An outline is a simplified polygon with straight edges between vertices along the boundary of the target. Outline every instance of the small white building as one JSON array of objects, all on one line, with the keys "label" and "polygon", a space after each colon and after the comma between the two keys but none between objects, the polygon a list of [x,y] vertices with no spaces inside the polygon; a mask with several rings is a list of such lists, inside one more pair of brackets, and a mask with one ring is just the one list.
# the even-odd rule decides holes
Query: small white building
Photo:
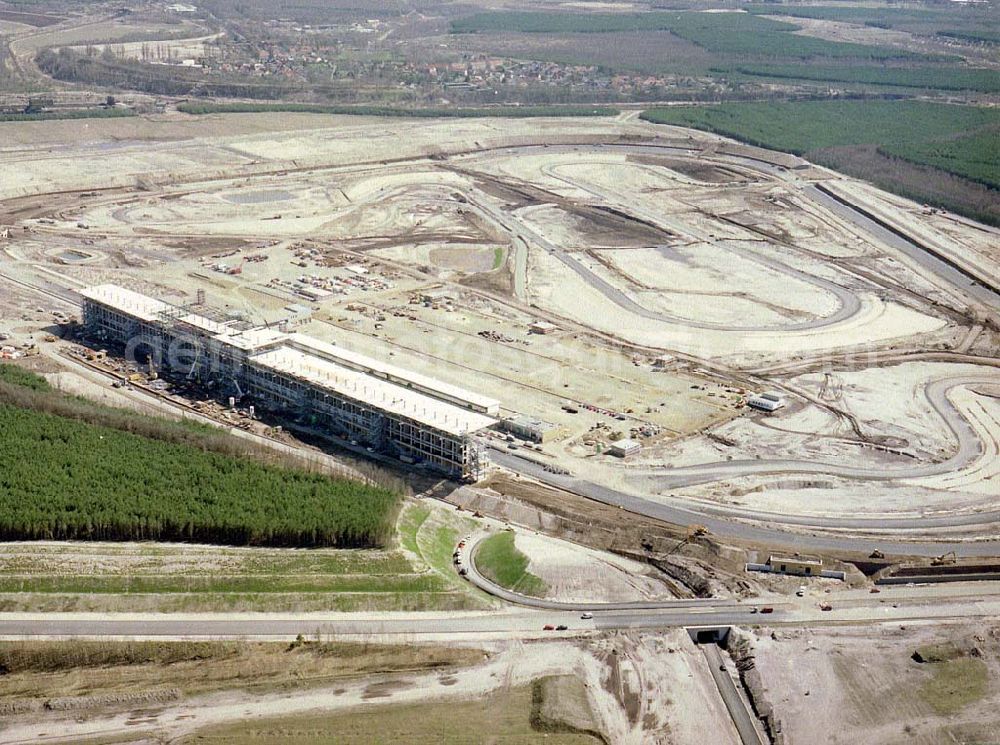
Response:
[{"label": "small white building", "polygon": [[558,432],[558,428],[555,424],[533,417],[521,415],[514,418],[503,420],[500,425],[502,429],[522,439],[543,444],[551,440]]},{"label": "small white building", "polygon": [[772,412],[785,406],[785,399],[781,394],[774,392],[766,392],[764,393],[751,395],[746,402],[750,407],[767,412]]},{"label": "small white building", "polygon": [[440,288],[423,292],[420,297],[421,301],[426,304],[436,304],[452,302],[453,300],[453,295],[448,289]]},{"label": "small white building", "polygon": [[555,332],[558,328],[556,325],[545,321],[537,321],[529,324],[529,333],[545,335]]},{"label": "small white building", "polygon": [[619,457],[626,458],[639,452],[642,448],[641,443],[635,440],[629,439],[623,439],[615,442],[611,443],[608,449],[609,454]]}]

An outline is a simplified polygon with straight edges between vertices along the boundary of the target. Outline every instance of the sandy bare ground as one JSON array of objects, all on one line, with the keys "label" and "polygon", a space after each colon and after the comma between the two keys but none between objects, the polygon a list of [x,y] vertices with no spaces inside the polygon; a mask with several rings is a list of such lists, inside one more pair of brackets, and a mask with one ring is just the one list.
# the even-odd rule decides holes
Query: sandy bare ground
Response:
[{"label": "sandy bare ground", "polygon": [[528,571],[542,579],[547,584],[546,598],[563,601],[611,602],[662,599],[672,596],[666,585],[656,576],[651,566],[605,552],[601,552],[551,537],[521,531],[515,535],[515,547],[529,557]]},{"label": "sandy bare ground", "polygon": [[172,739],[211,725],[241,720],[435,700],[461,700],[479,697],[497,689],[516,687],[546,675],[571,674],[584,680],[595,716],[610,742],[623,745],[667,744],[676,745],[700,745],[708,731],[719,745],[739,742],[701,656],[685,632],[680,630],[657,635],[642,634],[602,636],[587,640],[531,643],[503,642],[490,646],[493,656],[481,666],[428,674],[380,676],[344,681],[333,687],[260,694],[238,691],[219,693],[143,710],[114,712],[85,718],[48,712],[39,717],[9,717],[0,733],[0,743],[79,741],[86,737],[110,737],[126,733],[137,739],[144,736]]},{"label": "sandy bare ground", "polygon": [[[822,629],[771,632],[763,628],[755,634],[756,663],[789,742],[816,742],[867,745],[890,743],[994,742],[1000,718],[997,714],[998,680],[1000,673],[995,625],[885,625],[864,628]],[[977,648],[988,671],[988,693],[949,715],[938,715],[920,692],[933,676],[933,668],[914,662],[910,657],[919,646],[951,642],[965,649]]]}]

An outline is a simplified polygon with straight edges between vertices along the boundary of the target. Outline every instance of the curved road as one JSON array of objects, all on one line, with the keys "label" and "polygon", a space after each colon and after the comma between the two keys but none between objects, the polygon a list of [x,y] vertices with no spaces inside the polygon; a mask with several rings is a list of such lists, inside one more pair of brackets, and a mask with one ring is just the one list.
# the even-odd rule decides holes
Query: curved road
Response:
[{"label": "curved road", "polygon": [[[749,260],[830,293],[838,300],[838,309],[828,316],[780,325],[756,325],[738,326],[700,321],[646,308],[621,290],[605,280],[579,261],[562,247],[548,240],[527,225],[517,216],[507,213],[483,200],[470,198],[470,203],[489,219],[511,234],[515,241],[536,245],[557,259],[617,306],[641,318],[701,329],[739,332],[754,331],[791,331],[821,328],[842,323],[856,315],[861,310],[861,300],[855,293],[831,281],[808,274],[749,248],[741,248],[740,253]],[[623,199],[610,197],[605,193],[558,175],[543,167],[544,173],[609,202],[623,204]],[[677,232],[684,232],[690,240],[717,243],[710,237],[693,231],[688,227],[681,229],[672,225],[667,229]],[[629,206],[629,209],[642,219],[655,225],[664,221]]]},{"label": "curved road", "polygon": [[677,488],[754,474],[783,473],[801,473],[830,475],[854,479],[879,481],[920,478],[955,472],[972,463],[982,452],[982,445],[978,435],[947,396],[953,388],[980,383],[1000,383],[1000,376],[990,379],[984,376],[972,375],[934,380],[925,387],[925,394],[929,402],[958,442],[958,452],[944,461],[903,467],[898,469],[868,468],[842,464],[818,462],[814,460],[761,460],[751,459],[727,461],[672,468],[667,471],[658,471],[651,478],[659,488]]}]

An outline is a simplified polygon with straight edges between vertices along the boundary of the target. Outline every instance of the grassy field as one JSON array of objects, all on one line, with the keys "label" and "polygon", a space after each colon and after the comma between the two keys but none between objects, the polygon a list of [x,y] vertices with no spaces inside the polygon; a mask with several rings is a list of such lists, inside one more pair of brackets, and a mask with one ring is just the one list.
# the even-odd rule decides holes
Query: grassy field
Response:
[{"label": "grassy field", "polygon": [[125,695],[140,696],[175,690],[180,697],[233,689],[259,692],[314,687],[361,675],[407,671],[442,670],[479,663],[485,654],[480,650],[454,646],[388,645],[361,643],[340,643],[316,641],[304,627],[304,643],[196,642],[92,642],[86,641],[0,642],[0,665],[5,672],[0,677],[0,700],[23,708],[42,705],[51,698]]},{"label": "grassy field", "polygon": [[545,34],[667,31],[715,53],[764,57],[804,58],[919,59],[944,59],[943,56],[924,55],[893,48],[832,41],[792,34],[798,27],[793,24],[749,14],[710,14],[691,12],[599,13],[520,12],[511,11],[479,13],[452,21],[452,32],[458,34],[477,33],[481,34],[515,32]]},{"label": "grassy field", "polygon": [[923,683],[919,690],[920,698],[939,716],[948,716],[956,714],[966,706],[982,699],[987,692],[988,670],[986,663],[982,660],[969,657],[939,661],[930,664],[932,676]]},{"label": "grassy field", "polygon": [[475,555],[476,568],[486,577],[504,588],[527,595],[543,596],[546,588],[543,580],[527,571],[529,559],[515,547],[513,532],[503,531],[489,537],[480,543]]},{"label": "grassy field", "polygon": [[398,705],[383,705],[348,712],[250,721],[203,729],[180,742],[210,745],[227,745],[239,743],[294,743],[301,745],[336,743],[340,745],[393,745],[398,742],[413,745],[447,745],[472,742],[493,742],[508,745],[526,745],[543,741],[552,745],[596,745],[602,741],[592,735],[572,731],[557,724],[546,730],[535,729],[531,717],[537,709],[536,686],[528,685],[499,691],[474,701],[468,701]]},{"label": "grassy field", "polygon": [[0,544],[0,611],[180,612],[227,611],[331,611],[446,610],[489,607],[492,600],[459,578],[451,565],[451,552],[467,519],[446,508],[411,502],[403,508],[398,523],[400,548],[387,550],[297,549],[254,548],[160,543],[38,542]]},{"label": "grassy field", "polygon": [[647,121],[693,127],[733,137],[752,144],[802,155],[821,149],[861,145],[875,145],[892,155],[915,163],[933,166],[950,173],[994,187],[1000,187],[1000,112],[992,109],[911,101],[823,101],[767,104],[729,104],[707,107],[679,107],[649,110],[642,115]]},{"label": "grassy field", "polygon": [[616,116],[620,110],[599,106],[504,106],[484,108],[403,108],[376,106],[340,106],[285,103],[268,103],[256,104],[234,103],[221,104],[209,103],[183,103],[177,106],[180,111],[195,115],[226,113],[286,112],[368,116],[427,118],[472,118],[485,117],[526,118],[559,116],[564,117]]}]

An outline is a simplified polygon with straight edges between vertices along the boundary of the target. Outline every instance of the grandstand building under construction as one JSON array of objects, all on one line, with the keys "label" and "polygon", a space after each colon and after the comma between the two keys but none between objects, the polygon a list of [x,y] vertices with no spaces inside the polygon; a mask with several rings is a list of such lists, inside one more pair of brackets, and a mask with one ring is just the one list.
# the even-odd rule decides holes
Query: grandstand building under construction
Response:
[{"label": "grandstand building under construction", "polygon": [[489,463],[485,448],[473,435],[496,424],[500,403],[496,401],[312,338],[278,328],[256,327],[236,320],[213,317],[205,310],[173,305],[114,285],[101,285],[79,291],[83,298],[82,319],[87,332],[105,343],[124,347],[129,359],[149,359],[157,369],[183,376],[219,393],[289,417],[329,437],[356,444],[408,464],[421,465],[455,478],[474,481],[484,476]]}]

